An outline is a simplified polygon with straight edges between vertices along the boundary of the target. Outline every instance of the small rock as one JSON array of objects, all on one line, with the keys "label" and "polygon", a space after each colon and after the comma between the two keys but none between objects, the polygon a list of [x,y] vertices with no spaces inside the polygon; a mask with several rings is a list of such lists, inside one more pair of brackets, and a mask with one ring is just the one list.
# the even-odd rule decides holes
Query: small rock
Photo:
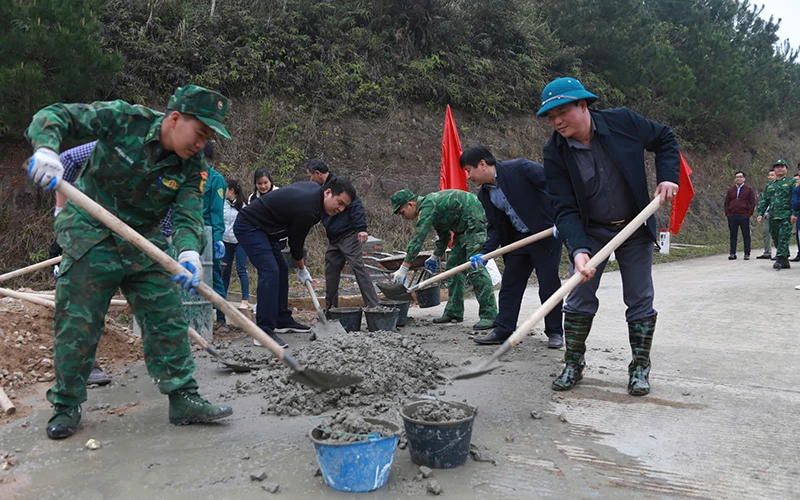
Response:
[{"label": "small rock", "polygon": [[562,422],[566,423],[568,422],[567,417],[565,412],[562,412],[558,417],[558,419]]},{"label": "small rock", "polygon": [[688,391],[686,391],[682,392],[683,397],[684,396],[688,396],[692,394]]},{"label": "small rock", "polygon": [[245,454],[241,456],[241,459],[244,460],[248,460],[250,459],[250,455],[249,454]]},{"label": "small rock", "polygon": [[444,390],[440,390],[439,392],[438,390],[438,395],[440,396],[444,396],[446,395],[446,391]]},{"label": "small rock", "polygon": [[506,435],[505,440],[506,442],[513,443],[515,441],[515,437],[511,435],[507,436]]},{"label": "small rock", "polygon": [[266,471],[258,471],[260,472],[251,473],[249,478],[253,481],[258,481],[260,482],[265,480],[268,476]]},{"label": "small rock", "polygon": [[53,361],[48,358],[44,358],[40,361],[40,365],[46,367],[52,367],[53,365]]},{"label": "small rock", "polygon": [[441,485],[438,481],[434,480],[430,480],[427,485],[427,491],[435,495],[440,495],[443,493],[443,489]]},{"label": "small rock", "polygon": [[11,466],[15,466],[18,465],[19,461],[19,460],[16,456],[12,455],[9,456],[5,458],[6,462],[8,462]]},{"label": "small rock", "polygon": [[423,480],[423,478],[422,474],[418,473],[414,476],[414,481],[418,481],[418,482]]},{"label": "small rock", "polygon": [[530,412],[531,417],[538,420],[543,418],[543,416],[542,412],[533,410],[535,411],[533,411]]},{"label": "small rock", "polygon": [[277,493],[279,491],[280,485],[277,483],[268,483],[263,485],[262,484],[262,489],[267,492],[273,494]]},{"label": "small rock", "polygon": [[101,448],[102,446],[100,442],[94,439],[90,439],[86,442],[85,447],[90,450],[96,450]]},{"label": "small rock", "polygon": [[321,477],[322,475],[321,469],[318,467],[315,472],[314,475],[314,477]]},{"label": "small rock", "polygon": [[433,470],[430,468],[426,466],[420,466],[419,471],[423,478],[428,478],[433,474]]}]

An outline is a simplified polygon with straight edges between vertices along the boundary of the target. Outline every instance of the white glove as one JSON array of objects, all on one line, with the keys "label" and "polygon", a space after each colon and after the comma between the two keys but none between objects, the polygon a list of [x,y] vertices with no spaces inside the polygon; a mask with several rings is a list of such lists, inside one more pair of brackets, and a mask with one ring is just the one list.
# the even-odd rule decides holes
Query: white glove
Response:
[{"label": "white glove", "polygon": [[63,176],[64,170],[58,154],[51,150],[43,148],[38,148],[29,161],[28,174],[29,178],[38,184],[46,191],[54,189]]},{"label": "white glove", "polygon": [[53,266],[53,273],[55,278],[58,278],[59,276],[59,265],[57,264]]},{"label": "white glove", "polygon": [[63,209],[63,207],[55,206],[54,209],[54,218],[58,216],[58,215]]},{"label": "white glove", "polygon": [[401,265],[396,272],[392,274],[392,283],[397,284],[405,284],[405,283],[409,268]]},{"label": "white glove", "polygon": [[178,261],[183,267],[191,273],[191,277],[184,273],[176,274],[171,281],[178,283],[184,290],[193,294],[197,294],[196,287],[202,282],[203,274],[202,264],[198,252],[194,251],[184,251],[179,254]]},{"label": "white glove", "polygon": [[298,271],[297,276],[301,284],[305,285],[306,283],[310,283],[312,282],[312,278],[307,268]]},{"label": "white glove", "polygon": [[559,232],[556,226],[553,227],[554,232],[553,233],[553,237],[557,239],[559,236]]}]

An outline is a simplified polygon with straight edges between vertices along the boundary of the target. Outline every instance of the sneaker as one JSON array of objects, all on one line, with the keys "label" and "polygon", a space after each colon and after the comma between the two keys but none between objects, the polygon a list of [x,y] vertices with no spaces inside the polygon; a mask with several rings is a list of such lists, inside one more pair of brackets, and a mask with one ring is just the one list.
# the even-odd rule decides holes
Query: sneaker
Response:
[{"label": "sneaker", "polygon": [[195,389],[190,389],[186,390],[178,390],[169,394],[169,420],[172,425],[188,425],[194,423],[209,422],[229,416],[233,413],[232,408],[226,405],[215,405],[210,403],[199,395]]},{"label": "sneaker", "polygon": [[[288,343],[278,335],[274,333],[264,332],[281,347],[286,348],[288,347]],[[253,339],[253,346],[264,347],[257,339]]]},{"label": "sneaker", "polygon": [[311,327],[300,323],[296,321],[292,320],[292,322],[287,325],[281,326],[275,329],[275,333],[306,333],[311,331]]},{"label": "sneaker", "polygon": [[473,330],[486,330],[490,329],[494,327],[494,320],[486,319],[482,319],[475,323],[472,327]]},{"label": "sneaker", "polygon": [[239,309],[243,310],[247,310],[251,307],[248,301],[245,300],[244,299],[238,307]]},{"label": "sneaker", "polygon": [[765,253],[761,255],[756,257],[756,259],[771,259],[771,253]]},{"label": "sneaker", "polygon": [[800,285],[797,285],[795,288],[795,290],[800,290]]},{"label": "sneaker", "polygon": [[444,315],[440,317],[434,319],[431,321],[435,324],[455,323],[459,323],[463,322],[463,318],[456,318]]},{"label": "sneaker", "polygon": [[750,260],[750,255],[746,254],[744,256],[744,260]]},{"label": "sneaker", "polygon": [[738,257],[734,254],[730,254],[732,255],[729,255],[728,260],[736,260],[737,258]]},{"label": "sneaker", "polygon": [[106,385],[111,383],[111,378],[98,366],[92,368],[92,370],[87,380],[87,385],[96,385],[101,386]]},{"label": "sneaker", "polygon": [[63,439],[72,435],[76,429],[81,420],[81,406],[69,406],[55,403],[53,416],[48,422],[46,429],[47,436],[51,439]]}]

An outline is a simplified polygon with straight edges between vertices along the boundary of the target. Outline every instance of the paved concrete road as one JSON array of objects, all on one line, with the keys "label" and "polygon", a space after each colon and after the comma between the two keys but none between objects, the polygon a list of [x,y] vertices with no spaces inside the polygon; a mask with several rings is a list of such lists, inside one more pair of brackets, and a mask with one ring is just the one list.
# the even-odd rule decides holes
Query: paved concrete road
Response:
[{"label": "paved concrete road", "polygon": [[[601,308],[588,344],[586,379],[571,393],[552,393],[548,383],[560,369],[563,352],[548,350],[540,328],[505,358],[503,368],[479,378],[453,382],[442,399],[465,400],[479,408],[471,441],[496,460],[496,465],[469,461],[462,468],[434,472],[447,498],[586,498],[627,499],[654,498],[771,499],[800,498],[798,455],[800,392],[797,345],[800,268],[775,272],[768,260],[727,261],[725,255],[657,266],[654,271],[659,319],[653,347],[652,395],[635,399],[626,395],[626,369],[630,356],[618,273],[605,274],[600,290]],[[262,498],[268,494],[248,478],[251,471],[266,470],[270,480],[280,484],[283,498],[345,498],[315,477],[316,459],[305,433],[314,425],[309,417],[282,418],[260,415],[261,394],[234,399],[235,415],[224,425],[175,427],[166,422],[167,399],[157,393],[140,365],[127,374],[118,374],[112,387],[91,390],[88,405],[139,403],[120,417],[100,411],[86,412],[83,430],[66,441],[52,442],[43,435],[49,409],[41,397],[28,400],[36,407],[25,428],[22,419],[0,429],[0,449],[19,450],[20,465],[0,474],[0,498],[188,498]],[[439,356],[457,363],[487,355],[492,349],[473,345],[463,325],[432,327],[426,320],[441,314],[442,307],[410,310],[419,325],[402,330],[421,339]],[[413,480],[417,470],[406,451],[398,450],[388,484],[370,498],[411,498],[425,495],[425,484]],[[236,380],[250,375],[221,375],[206,357],[199,358],[198,378],[209,397],[233,391]],[[529,312],[538,305],[535,288],[528,291],[524,308]],[[89,452],[82,446],[91,437],[105,443],[101,450]],[[477,320],[476,303],[468,301],[467,322]],[[531,419],[530,411],[542,411],[543,419]]]}]

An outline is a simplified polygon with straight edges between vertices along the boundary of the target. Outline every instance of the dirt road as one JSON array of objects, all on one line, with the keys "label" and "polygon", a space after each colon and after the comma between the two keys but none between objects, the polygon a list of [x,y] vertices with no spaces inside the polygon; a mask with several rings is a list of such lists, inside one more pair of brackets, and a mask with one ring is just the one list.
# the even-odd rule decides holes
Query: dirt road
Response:
[{"label": "dirt road", "polygon": [[[725,255],[657,266],[654,271],[659,319],[653,351],[652,394],[643,398],[628,397],[625,388],[629,351],[618,272],[605,275],[600,289],[601,309],[589,342],[585,379],[572,393],[553,393],[549,388],[550,378],[560,370],[563,351],[548,350],[540,329],[506,357],[504,368],[483,377],[440,387],[434,394],[443,399],[465,401],[479,407],[472,442],[496,461],[496,465],[471,461],[459,469],[433,472],[448,498],[669,498],[756,499],[797,498],[800,492],[796,445],[800,437],[800,380],[797,345],[800,268],[774,272],[769,261],[727,261]],[[203,392],[215,401],[225,393],[236,414],[222,425],[175,427],[167,423],[167,400],[156,391],[140,363],[128,373],[116,373],[113,386],[91,390],[81,431],[65,442],[47,440],[43,428],[51,412],[41,396],[26,401],[35,407],[32,415],[0,428],[0,449],[16,453],[20,464],[0,474],[0,498],[106,499],[111,498],[262,498],[267,494],[249,475],[265,470],[285,498],[345,498],[314,475],[317,463],[307,433],[317,420],[311,417],[279,417],[261,414],[263,394],[239,395],[235,384],[254,375],[233,375],[218,371],[207,357],[198,357],[198,377]],[[443,358],[458,363],[490,353],[489,348],[473,345],[463,324],[435,328],[426,321],[440,314],[442,308],[409,311],[418,324],[401,330]],[[426,495],[425,482],[414,481],[417,471],[406,450],[398,450],[388,483],[372,498],[410,498]],[[530,310],[538,304],[535,289],[529,289],[524,308]],[[90,437],[103,443],[101,450],[89,451],[83,446]],[[468,301],[467,322],[477,320],[476,303]],[[532,410],[544,413],[541,419],[531,418]],[[289,335],[297,346],[304,336]],[[242,339],[236,347],[252,344]]]}]

